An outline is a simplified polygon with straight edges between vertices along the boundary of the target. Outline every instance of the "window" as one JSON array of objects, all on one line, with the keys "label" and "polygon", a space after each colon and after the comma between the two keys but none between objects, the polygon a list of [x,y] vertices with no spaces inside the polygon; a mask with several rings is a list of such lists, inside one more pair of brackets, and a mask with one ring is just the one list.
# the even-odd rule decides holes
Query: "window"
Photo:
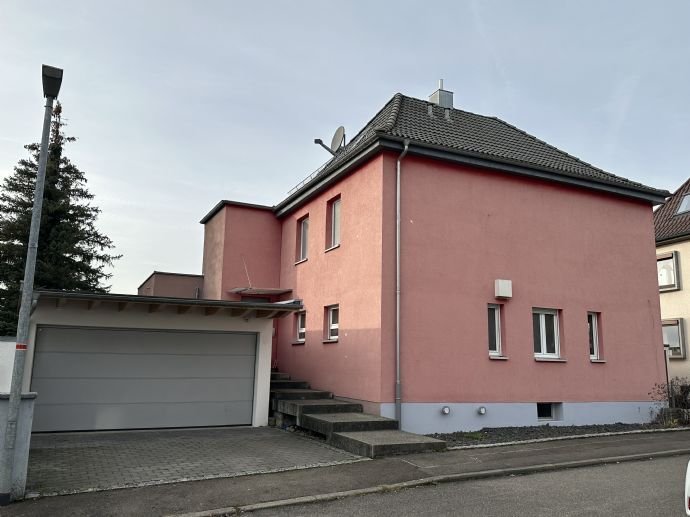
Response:
[{"label": "window", "polygon": [[333,199],[328,203],[327,222],[327,229],[326,248],[329,249],[336,247],[340,245],[340,209],[341,201],[339,197]]},{"label": "window", "polygon": [[306,312],[300,312],[296,314],[296,341],[301,343],[305,342],[306,336]]},{"label": "window", "polygon": [[595,360],[600,358],[599,338],[599,314],[594,312],[589,312],[587,315],[588,326],[589,342],[589,349],[590,359],[595,359]]},{"label": "window", "polygon": [[667,345],[669,350],[668,354],[669,358],[680,359],[685,358],[684,347],[684,340],[682,319],[662,320],[662,326],[663,342],[666,347]]},{"label": "window", "polygon": [[681,214],[690,211],[690,194],[687,194],[683,196],[683,197],[676,212],[676,214]]},{"label": "window", "polygon": [[678,262],[678,252],[672,252],[657,256],[657,266],[659,290],[662,291],[680,290]]},{"label": "window", "polygon": [[307,215],[298,221],[297,232],[297,251],[296,256],[297,262],[302,261],[307,259],[308,255],[308,239],[309,219]]},{"label": "window", "polygon": [[562,403],[545,402],[547,403],[536,403],[537,411],[537,416],[538,420],[562,420]]},{"label": "window", "polygon": [[560,350],[558,320],[558,311],[551,309],[535,309],[533,311],[533,327],[534,349],[535,356],[542,357],[559,357]]},{"label": "window", "polygon": [[332,341],[338,340],[339,334],[339,305],[333,305],[335,306],[326,307],[326,339]]},{"label": "window", "polygon": [[494,304],[488,304],[488,342],[489,354],[493,356],[500,356],[502,352],[501,347],[501,334],[500,313],[501,309],[500,305]]}]

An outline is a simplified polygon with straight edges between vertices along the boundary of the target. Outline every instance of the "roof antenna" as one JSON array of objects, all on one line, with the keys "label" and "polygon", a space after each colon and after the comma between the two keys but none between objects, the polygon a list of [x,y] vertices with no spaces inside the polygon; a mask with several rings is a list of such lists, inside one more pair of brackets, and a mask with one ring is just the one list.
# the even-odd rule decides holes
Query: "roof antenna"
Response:
[{"label": "roof antenna", "polygon": [[325,149],[334,156],[338,153],[341,148],[345,145],[345,130],[343,126],[339,126],[335,132],[331,142],[330,148],[326,146],[321,139],[315,139],[314,143],[319,145]]}]

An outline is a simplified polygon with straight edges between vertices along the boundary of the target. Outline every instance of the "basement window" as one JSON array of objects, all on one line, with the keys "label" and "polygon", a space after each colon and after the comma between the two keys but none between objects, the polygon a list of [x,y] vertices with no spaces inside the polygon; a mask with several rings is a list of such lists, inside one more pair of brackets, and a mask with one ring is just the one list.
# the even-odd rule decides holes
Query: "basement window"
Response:
[{"label": "basement window", "polygon": [[539,403],[539,401],[536,405],[537,413],[537,417],[539,421],[545,421],[560,420],[562,411],[562,403],[545,402]]}]

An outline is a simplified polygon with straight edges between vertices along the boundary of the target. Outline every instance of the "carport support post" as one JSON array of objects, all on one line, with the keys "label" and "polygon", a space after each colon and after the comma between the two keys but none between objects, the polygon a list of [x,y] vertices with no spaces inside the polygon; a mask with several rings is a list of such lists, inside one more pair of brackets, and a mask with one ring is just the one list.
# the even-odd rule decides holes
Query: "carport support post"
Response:
[{"label": "carport support post", "polygon": [[[9,504],[12,500],[23,497],[25,487],[23,482],[20,487],[14,482],[13,473],[16,459],[15,446],[17,439],[17,424],[19,417],[24,367],[29,333],[29,323],[31,311],[35,270],[47,163],[51,121],[54,101],[58,93],[62,76],[62,70],[43,65],[43,87],[46,98],[43,127],[37,175],[24,276],[17,330],[17,335],[9,401],[0,468],[0,506]],[[30,433],[30,429],[21,429],[20,431]]]}]

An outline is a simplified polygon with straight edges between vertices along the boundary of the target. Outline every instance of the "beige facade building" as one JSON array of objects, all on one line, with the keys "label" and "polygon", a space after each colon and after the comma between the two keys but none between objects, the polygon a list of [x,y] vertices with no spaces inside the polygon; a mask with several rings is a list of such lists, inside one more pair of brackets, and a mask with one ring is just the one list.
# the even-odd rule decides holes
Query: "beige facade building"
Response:
[{"label": "beige facade building", "polygon": [[669,378],[690,377],[690,360],[688,352],[688,334],[690,330],[690,179],[675,192],[668,202],[657,210],[654,215],[657,251],[657,264],[662,322],[663,341],[667,348]]}]

